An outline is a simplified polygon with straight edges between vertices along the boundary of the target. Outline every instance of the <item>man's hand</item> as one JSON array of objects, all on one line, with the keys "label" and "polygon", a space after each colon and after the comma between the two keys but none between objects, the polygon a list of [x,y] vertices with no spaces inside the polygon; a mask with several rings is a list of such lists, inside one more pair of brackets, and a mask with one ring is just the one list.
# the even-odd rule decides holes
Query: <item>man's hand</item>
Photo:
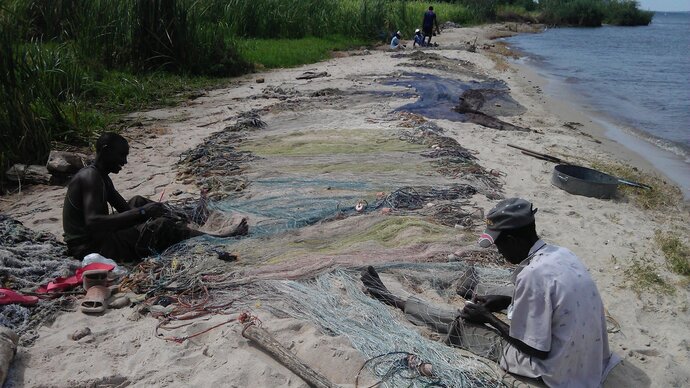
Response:
[{"label": "man's hand", "polygon": [[482,324],[490,322],[492,317],[493,317],[490,311],[485,307],[481,305],[473,303],[467,303],[461,312],[460,315],[461,318],[469,322],[477,324]]},{"label": "man's hand", "polygon": [[491,312],[495,312],[500,311],[508,307],[511,302],[512,298],[507,296],[499,295],[486,295],[482,296],[475,296],[474,302],[486,308]]},{"label": "man's hand", "polygon": [[163,204],[159,202],[150,202],[140,208],[144,210],[144,211],[147,218],[154,218],[162,216],[165,212],[165,208]]}]

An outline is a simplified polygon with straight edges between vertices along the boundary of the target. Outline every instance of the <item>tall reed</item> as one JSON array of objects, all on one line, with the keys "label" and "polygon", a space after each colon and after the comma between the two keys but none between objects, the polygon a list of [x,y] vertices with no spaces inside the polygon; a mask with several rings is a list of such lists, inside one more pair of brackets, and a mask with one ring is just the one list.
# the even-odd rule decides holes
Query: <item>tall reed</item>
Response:
[{"label": "tall reed", "polygon": [[41,81],[46,77],[36,77],[37,71],[42,72],[47,63],[42,56],[43,53],[38,43],[17,44],[16,32],[5,26],[0,26],[0,74],[4,75],[0,79],[0,179],[4,176],[6,169],[19,160],[28,164],[45,162],[51,141],[55,138],[63,137],[72,132],[74,126],[68,120],[58,99],[50,89],[50,85]]},{"label": "tall reed", "polygon": [[[530,0],[459,0],[431,3],[415,0],[53,0],[0,0],[0,110],[0,181],[7,166],[15,161],[40,162],[45,158],[51,140],[74,142],[91,137],[104,120],[98,110],[110,104],[133,109],[141,105],[137,102],[166,97],[155,88],[170,91],[187,82],[187,76],[230,76],[248,71],[252,66],[237,52],[238,43],[246,56],[253,45],[264,44],[264,48],[251,53],[271,57],[273,66],[282,65],[279,56],[267,51],[281,42],[266,40],[302,38],[302,42],[313,42],[319,51],[330,47],[345,47],[348,39],[355,42],[389,39],[392,32],[399,30],[408,38],[421,26],[422,14],[432,4],[440,22],[451,21],[464,24],[495,20],[498,4],[513,4],[506,11],[524,10],[539,12],[544,21],[552,24],[599,25],[604,21],[619,24],[645,24],[651,20],[651,14],[639,11],[636,2],[625,0],[541,0],[538,5]],[[309,58],[320,58],[322,54],[314,51]],[[174,77],[173,86],[165,85]]]}]

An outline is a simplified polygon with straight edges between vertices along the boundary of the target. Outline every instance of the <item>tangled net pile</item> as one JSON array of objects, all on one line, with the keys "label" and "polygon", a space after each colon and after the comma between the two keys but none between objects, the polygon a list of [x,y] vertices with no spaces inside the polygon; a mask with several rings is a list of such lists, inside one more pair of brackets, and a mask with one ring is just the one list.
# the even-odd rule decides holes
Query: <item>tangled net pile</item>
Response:
[{"label": "tangled net pile", "polygon": [[[255,301],[270,302],[266,307],[278,315],[285,315],[315,323],[328,335],[343,335],[370,361],[363,365],[379,378],[382,387],[408,386],[413,387],[441,386],[446,387],[500,387],[503,375],[483,359],[431,339],[434,335],[415,328],[399,312],[362,293],[357,270],[333,269],[314,278],[299,281],[275,280],[250,275],[227,262],[204,255],[187,256],[184,261],[167,252],[157,260],[145,262],[138,266],[120,286],[148,296],[142,305],[160,322],[156,329],[157,337],[168,341],[181,342],[236,320],[230,316],[256,307]],[[472,266],[465,262],[425,263],[391,263],[378,266],[379,271],[395,277],[410,295],[427,290],[435,290],[437,297],[446,305],[461,301],[458,279],[471,273],[473,288],[482,283],[483,291],[509,286],[509,269],[493,265],[485,252],[480,252]],[[198,333],[181,337],[175,336],[175,330],[190,325],[184,321],[204,317],[209,315],[227,315],[229,319]],[[431,364],[434,375],[424,375],[420,370],[410,369],[410,356],[419,363]],[[463,260],[470,259],[471,252]]]},{"label": "tangled net pile", "polygon": [[215,199],[220,199],[232,193],[244,190],[248,183],[241,175],[246,164],[255,158],[249,152],[237,150],[237,145],[245,136],[245,131],[261,128],[266,125],[255,112],[251,111],[237,116],[236,123],[209,137],[200,145],[183,153],[177,165],[181,167],[178,175],[181,180],[194,181],[201,190],[207,192],[209,196]]},{"label": "tangled net pile", "polygon": [[[19,222],[5,215],[0,214],[0,278],[2,282],[2,287],[24,292],[29,292],[57,277],[70,275],[76,269],[80,267],[80,263],[67,256],[65,246],[55,240],[53,236],[48,233],[35,232],[25,227]],[[0,306],[0,324],[13,330],[20,336],[20,344],[25,346],[32,343],[38,336],[35,331],[41,324],[52,318],[62,309],[70,305],[73,300],[69,295],[47,300],[40,300],[37,306],[25,307],[16,304]]]},{"label": "tangled net pile", "polygon": [[487,170],[477,163],[477,159],[471,152],[458,143],[455,139],[443,135],[444,130],[436,124],[429,122],[417,115],[403,112],[400,117],[405,121],[414,123],[414,131],[402,132],[401,139],[416,144],[422,144],[430,146],[431,150],[422,153],[421,155],[427,158],[434,159],[434,164],[438,172],[446,176],[463,179],[475,187],[477,191],[485,195],[490,199],[502,199],[502,184],[499,178],[506,174],[493,170]]},{"label": "tangled net pile", "polygon": [[391,209],[406,209],[413,210],[420,209],[434,201],[449,201],[469,198],[476,193],[476,189],[470,185],[464,184],[454,184],[447,188],[439,188],[426,186],[412,187],[405,187],[397,190],[388,195],[376,204],[375,208],[387,207]]},{"label": "tangled net pile", "polygon": [[[262,284],[267,293],[278,294],[285,303],[284,312],[296,318],[317,323],[326,332],[347,337],[355,348],[368,358],[376,358],[397,352],[410,353],[433,366],[433,377],[425,376],[418,373],[395,373],[395,367],[401,372],[407,369],[395,362],[389,363],[385,371],[376,370],[376,365],[381,366],[380,362],[370,366],[374,374],[379,376],[383,387],[411,386],[416,387],[434,386],[455,387],[495,387],[501,385],[502,376],[480,358],[424,337],[389,308],[383,308],[381,303],[363,293],[356,272],[336,270],[306,282],[288,281],[270,281]],[[413,273],[419,271],[433,279],[439,274],[461,273],[469,268],[465,263],[442,263],[438,264],[393,264],[381,266],[380,271],[393,271]],[[509,283],[509,271],[498,268],[485,268],[475,267],[477,275],[485,285],[501,287]]]}]

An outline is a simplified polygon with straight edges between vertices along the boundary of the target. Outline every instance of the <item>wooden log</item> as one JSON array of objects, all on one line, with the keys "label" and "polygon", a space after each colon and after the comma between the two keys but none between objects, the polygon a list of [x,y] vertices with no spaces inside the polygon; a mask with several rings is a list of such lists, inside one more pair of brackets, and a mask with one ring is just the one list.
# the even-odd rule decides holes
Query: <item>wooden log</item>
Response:
[{"label": "wooden log", "polygon": [[282,364],[300,377],[311,386],[317,388],[333,388],[338,387],[333,384],[325,377],[304,363],[296,356],[278,342],[272,335],[262,328],[251,324],[243,330],[242,335],[246,338],[254,342],[259,347],[268,353],[276,359]]},{"label": "wooden log", "polygon": [[11,330],[3,326],[0,326],[0,386],[3,385],[8,374],[9,369],[16,351],[18,340],[18,335]]}]

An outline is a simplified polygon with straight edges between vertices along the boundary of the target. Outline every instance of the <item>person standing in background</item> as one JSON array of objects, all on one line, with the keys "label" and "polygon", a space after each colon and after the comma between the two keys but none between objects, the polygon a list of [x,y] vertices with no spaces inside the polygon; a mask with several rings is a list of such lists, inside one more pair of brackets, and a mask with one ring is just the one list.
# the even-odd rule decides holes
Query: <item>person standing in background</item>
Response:
[{"label": "person standing in background", "polygon": [[433,10],[433,6],[429,6],[428,10],[425,13],[423,19],[422,27],[424,38],[428,37],[428,41],[426,43],[427,47],[431,45],[431,39],[433,35],[433,27],[436,27],[437,34],[440,34],[440,30],[438,26],[436,14]]}]

